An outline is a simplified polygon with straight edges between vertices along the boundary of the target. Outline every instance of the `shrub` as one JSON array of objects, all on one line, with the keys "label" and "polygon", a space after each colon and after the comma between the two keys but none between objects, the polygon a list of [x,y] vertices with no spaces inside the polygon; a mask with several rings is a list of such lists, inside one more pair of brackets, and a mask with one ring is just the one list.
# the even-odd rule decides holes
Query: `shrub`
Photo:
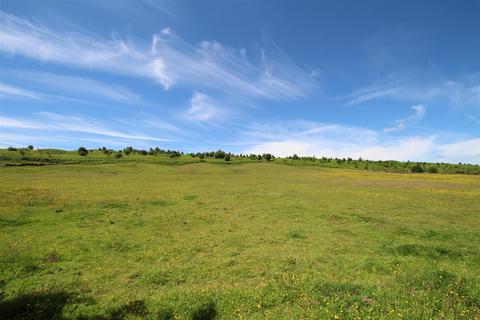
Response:
[{"label": "shrub", "polygon": [[115,156],[116,159],[118,159],[122,157],[123,156],[122,153],[116,153]]},{"label": "shrub", "polygon": [[431,173],[438,173],[438,171],[437,167],[432,166],[428,168],[428,172]]},{"label": "shrub", "polygon": [[26,147],[30,150],[33,150],[34,148],[34,146],[32,145],[28,145],[28,147]]},{"label": "shrub", "polygon": [[216,304],[212,301],[200,305],[193,313],[191,317],[192,320],[211,320],[216,319],[217,315]]},{"label": "shrub", "polygon": [[78,154],[81,156],[85,156],[90,152],[84,147],[79,147],[78,150]]},{"label": "shrub", "polygon": [[12,147],[8,147],[7,150],[10,151],[17,151],[17,148]]},{"label": "shrub", "polygon": [[133,152],[133,148],[131,147],[132,146],[128,147],[124,149],[124,153],[127,155],[129,155]]},{"label": "shrub", "polygon": [[226,154],[225,157],[225,161],[230,161],[231,159],[230,154]]},{"label": "shrub", "polygon": [[156,319],[161,320],[172,320],[175,318],[174,313],[171,309],[162,309],[157,312],[157,316]]},{"label": "shrub", "polygon": [[214,153],[214,157],[218,159],[225,158],[226,155],[224,151],[220,150],[219,150]]},{"label": "shrub", "polygon": [[416,164],[410,169],[412,173],[420,173],[424,172],[424,171],[421,165],[417,163],[418,164]]},{"label": "shrub", "polygon": [[270,161],[272,159],[272,155],[268,153],[264,154],[263,153],[263,158],[267,160],[268,161]]}]

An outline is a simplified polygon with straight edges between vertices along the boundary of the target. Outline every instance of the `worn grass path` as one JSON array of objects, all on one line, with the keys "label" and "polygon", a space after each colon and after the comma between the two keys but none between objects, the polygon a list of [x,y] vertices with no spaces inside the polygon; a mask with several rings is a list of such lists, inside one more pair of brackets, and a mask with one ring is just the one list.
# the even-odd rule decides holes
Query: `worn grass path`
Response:
[{"label": "worn grass path", "polygon": [[0,314],[19,319],[57,318],[61,319],[132,318],[168,319],[210,319],[215,316],[222,319],[291,319],[310,318],[333,319],[479,319],[480,312],[480,177],[463,175],[400,174],[265,164],[209,164],[163,165],[143,163],[120,163],[96,165],[62,165],[38,167],[0,167],[0,289],[1,295]]}]

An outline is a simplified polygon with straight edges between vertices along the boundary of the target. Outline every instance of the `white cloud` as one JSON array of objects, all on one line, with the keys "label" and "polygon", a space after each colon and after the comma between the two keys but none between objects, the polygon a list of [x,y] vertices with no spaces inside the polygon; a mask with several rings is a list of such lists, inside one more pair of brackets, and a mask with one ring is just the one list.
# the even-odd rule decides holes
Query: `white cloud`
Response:
[{"label": "white cloud", "polygon": [[42,99],[41,95],[36,92],[22,88],[5,84],[4,83],[0,83],[0,97],[6,97],[4,96],[11,97],[17,97],[33,99]]},{"label": "white cloud", "polygon": [[480,138],[475,138],[477,139],[472,139],[443,144],[437,147],[437,156],[440,161],[443,159],[456,160],[452,162],[458,162],[462,161],[465,162],[480,163]]},{"label": "white cloud", "polygon": [[421,120],[425,116],[426,112],[426,108],[422,105],[418,105],[416,106],[411,106],[414,111],[414,113],[413,114],[406,118],[400,119],[395,121],[392,127],[386,128],[382,131],[386,132],[390,132],[399,131],[405,129],[406,126],[411,123],[415,123]]},{"label": "white cloud", "polygon": [[387,97],[396,96],[400,90],[399,88],[387,88],[387,89],[375,87],[370,90],[361,94],[357,93],[353,93],[351,96],[351,100],[350,100],[345,104],[347,105],[351,105],[358,104],[379,98]]},{"label": "white cloud", "polygon": [[68,132],[72,132],[96,135],[105,136],[115,138],[134,140],[157,141],[172,141],[169,139],[161,138],[143,134],[108,128],[108,124],[94,119],[89,119],[76,116],[70,116],[47,112],[38,113],[39,118],[35,120],[0,116],[0,127],[2,130],[2,135],[6,134],[5,129],[26,129],[40,131],[47,131],[60,132],[64,134]]},{"label": "white cloud", "polygon": [[151,44],[135,44],[128,40],[108,39],[73,32],[67,33],[54,32],[46,27],[7,13],[0,12],[0,51],[15,55],[20,55],[33,59],[111,73],[153,79],[167,89],[175,85],[192,85],[196,87],[207,88],[231,95],[271,99],[294,99],[306,96],[316,85],[315,80],[306,72],[289,60],[283,52],[273,47],[275,58],[270,60],[266,56],[261,65],[256,64],[249,60],[244,49],[239,50],[229,49],[214,41],[204,41],[194,45],[188,44],[174,34],[171,29],[165,29],[154,36]]},{"label": "white cloud", "polygon": [[[289,123],[266,124],[256,123],[251,126],[254,130],[250,129],[242,133],[241,144],[248,146],[240,152],[257,154],[270,153],[279,156],[289,156],[296,154],[300,156],[333,157],[344,158],[348,157],[375,160],[383,160],[451,162],[461,162],[480,163],[480,139],[460,140],[452,142],[446,142],[438,136],[412,136],[394,137],[375,131],[359,127],[355,127],[336,124],[325,124],[301,121],[293,121]],[[423,116],[422,108],[415,108],[417,117]]]},{"label": "white cloud", "polygon": [[226,116],[226,112],[224,107],[219,105],[220,104],[207,95],[196,91],[190,101],[190,106],[185,115],[185,117],[189,120],[197,122],[210,122],[218,120]]},{"label": "white cloud", "polygon": [[373,85],[361,88],[347,95],[337,98],[345,101],[345,105],[354,105],[377,99],[388,98],[403,101],[417,101],[421,102],[440,101],[456,107],[461,107],[468,105],[480,107],[480,86],[477,78],[467,79],[464,83],[457,81],[446,80],[425,82],[419,81],[413,76],[399,75],[391,75]]},{"label": "white cloud", "polygon": [[137,103],[141,102],[141,97],[124,87],[105,83],[100,81],[82,77],[70,76],[45,72],[31,71],[20,71],[18,70],[14,71],[3,71],[10,78],[16,78],[22,80],[22,83],[37,84],[42,84],[42,90],[49,90],[56,95],[62,95],[66,94],[75,96],[88,97],[95,96],[125,103]]}]

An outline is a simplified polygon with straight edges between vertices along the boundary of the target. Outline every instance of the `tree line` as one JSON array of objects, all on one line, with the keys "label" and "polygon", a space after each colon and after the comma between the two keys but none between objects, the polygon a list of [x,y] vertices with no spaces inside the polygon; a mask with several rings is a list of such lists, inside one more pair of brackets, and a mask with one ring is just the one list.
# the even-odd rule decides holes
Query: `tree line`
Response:
[{"label": "tree line", "polygon": [[[425,162],[417,162],[389,160],[384,161],[380,160],[375,161],[371,160],[365,160],[361,158],[355,159],[350,157],[346,158],[328,157],[316,157],[314,156],[302,157],[296,154],[282,158],[276,157],[272,154],[268,153],[258,154],[238,154],[227,152],[221,150],[204,152],[186,153],[176,150],[156,148],[142,149],[136,149],[131,146],[118,150],[111,149],[104,147],[96,149],[88,149],[82,146],[75,150],[82,158],[93,152],[100,152],[108,157],[112,157],[116,159],[133,155],[150,156],[160,156],[174,158],[187,157],[196,158],[203,162],[208,159],[240,162],[259,161],[274,162],[291,165],[314,165],[326,167],[360,169],[378,171],[422,173],[451,173],[474,174],[480,174],[480,165],[461,163],[456,164],[439,162],[435,163]],[[26,154],[34,150],[34,146],[30,145],[25,148],[8,147],[7,151],[18,151],[24,160],[29,160]],[[46,154],[50,156],[49,149],[38,149],[40,153],[47,150]]]}]

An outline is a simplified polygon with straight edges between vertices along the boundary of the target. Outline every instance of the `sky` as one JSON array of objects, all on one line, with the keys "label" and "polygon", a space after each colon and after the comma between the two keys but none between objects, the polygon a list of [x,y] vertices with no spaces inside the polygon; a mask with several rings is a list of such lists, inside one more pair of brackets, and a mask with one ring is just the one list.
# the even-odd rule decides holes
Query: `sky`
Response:
[{"label": "sky", "polygon": [[277,156],[293,155],[361,158],[376,160],[424,161],[480,164],[480,1],[354,1],[214,0],[194,1],[132,0],[74,0],[56,1],[0,0],[0,147],[32,145],[36,147],[74,149],[79,147],[120,149],[130,145],[141,150],[156,147],[192,152],[222,149],[234,153],[271,153]]}]

